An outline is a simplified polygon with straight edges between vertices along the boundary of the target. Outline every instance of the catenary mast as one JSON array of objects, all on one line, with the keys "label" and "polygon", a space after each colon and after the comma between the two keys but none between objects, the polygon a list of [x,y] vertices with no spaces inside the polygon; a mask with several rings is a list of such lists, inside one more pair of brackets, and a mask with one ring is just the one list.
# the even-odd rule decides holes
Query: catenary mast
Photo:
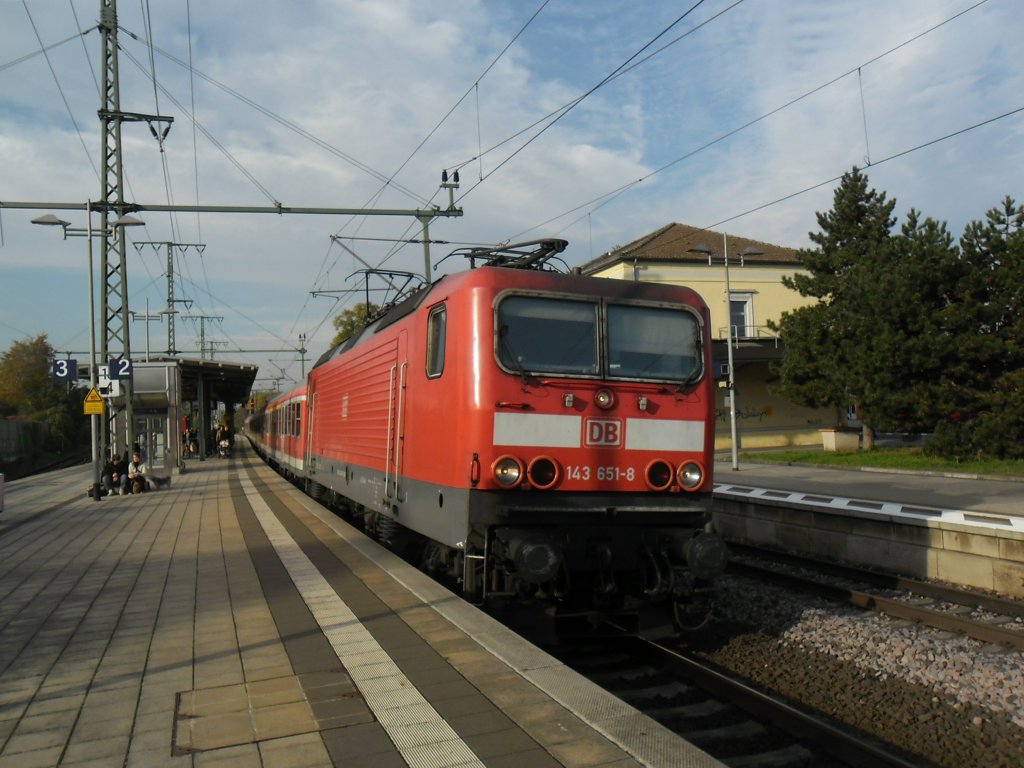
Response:
[{"label": "catenary mast", "polygon": [[[127,211],[124,200],[121,132],[122,122],[146,121],[157,136],[153,123],[166,123],[168,129],[173,118],[122,112],[120,106],[118,63],[117,0],[100,0],[99,28],[102,41],[102,66],[101,105],[98,113],[101,123],[102,158],[101,199],[101,260],[103,280],[101,299],[100,359],[105,362],[114,357],[130,358],[131,353],[125,234],[122,227],[111,227],[110,222],[124,216]],[[132,384],[131,379],[123,381],[126,450],[130,451],[135,441],[135,431]],[[122,450],[115,438],[111,446],[109,422],[104,427],[101,443],[105,457],[109,449]]]}]

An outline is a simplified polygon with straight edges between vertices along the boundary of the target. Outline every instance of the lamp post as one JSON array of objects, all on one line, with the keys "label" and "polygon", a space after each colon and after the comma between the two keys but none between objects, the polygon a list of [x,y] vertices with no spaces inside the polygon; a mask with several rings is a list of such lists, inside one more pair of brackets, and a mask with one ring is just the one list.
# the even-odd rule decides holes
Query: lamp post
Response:
[{"label": "lamp post", "polygon": [[[736,411],[736,399],[735,376],[733,353],[733,328],[731,312],[731,291],[727,235],[723,232],[723,251],[725,282],[725,296],[727,327],[727,355],[731,445],[732,470],[739,470],[738,453],[738,431]],[[702,243],[688,250],[692,252],[707,254],[710,265],[716,254],[710,247]],[[746,256],[763,255],[762,251],[752,247],[747,247],[741,254]]]},{"label": "lamp post", "polygon": [[[97,236],[109,236],[118,227],[144,225],[143,220],[130,216],[123,216],[111,223],[106,231],[95,231],[92,227],[92,205],[90,200],[86,205],[87,223],[85,228],[73,228],[70,222],[65,221],[52,214],[47,214],[32,220],[32,223],[47,226],[62,226],[64,240],[71,236],[82,236],[87,237],[89,301],[89,325],[90,391],[95,391],[97,386],[96,336],[95,327],[95,310],[94,265],[92,237]],[[93,413],[90,417],[91,433],[91,452],[93,468],[92,496],[95,502],[101,499],[101,481],[100,448],[98,444],[99,428],[99,415]]]}]

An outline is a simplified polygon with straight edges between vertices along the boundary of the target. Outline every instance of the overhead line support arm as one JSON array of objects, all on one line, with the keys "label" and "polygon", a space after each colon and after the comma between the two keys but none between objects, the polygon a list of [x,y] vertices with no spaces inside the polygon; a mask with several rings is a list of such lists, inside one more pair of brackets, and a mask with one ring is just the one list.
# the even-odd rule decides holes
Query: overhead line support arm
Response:
[{"label": "overhead line support arm", "polygon": [[[345,208],[286,206],[176,205],[131,203],[113,204],[101,202],[92,202],[92,208],[97,211],[105,209],[129,212],[149,211],[160,212],[239,213],[275,214],[342,215],[360,216],[364,215],[430,217],[459,217],[463,215],[462,208],[397,209]],[[86,210],[86,203],[0,201],[0,208],[75,210]]]}]

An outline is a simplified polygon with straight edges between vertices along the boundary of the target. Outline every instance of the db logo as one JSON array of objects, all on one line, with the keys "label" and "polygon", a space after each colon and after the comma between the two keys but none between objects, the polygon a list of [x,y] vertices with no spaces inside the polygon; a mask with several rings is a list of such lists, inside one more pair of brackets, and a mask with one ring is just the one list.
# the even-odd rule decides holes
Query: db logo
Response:
[{"label": "db logo", "polygon": [[621,446],[623,426],[620,419],[591,419],[585,421],[585,436],[584,445],[589,446]]}]

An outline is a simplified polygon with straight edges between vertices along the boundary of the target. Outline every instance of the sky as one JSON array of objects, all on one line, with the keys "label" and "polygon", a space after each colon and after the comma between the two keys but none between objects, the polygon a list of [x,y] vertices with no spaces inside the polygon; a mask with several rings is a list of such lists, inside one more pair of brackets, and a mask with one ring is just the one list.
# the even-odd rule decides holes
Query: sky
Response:
[{"label": "sky", "polygon": [[[143,0],[118,4],[121,111],[174,117],[162,144],[142,121],[122,124],[125,200],[143,205],[272,206],[413,211],[449,207],[449,194],[462,215],[432,219],[431,279],[469,266],[445,255],[459,246],[558,237],[569,240],[564,261],[574,267],[674,221],[793,248],[809,247],[817,212],[830,210],[837,179],[854,166],[865,168],[871,186],[895,200],[901,222],[911,208],[948,224],[954,236],[1008,196],[1024,200],[1024,17],[1019,0],[639,0],[309,0],[253,6],[222,0]],[[30,222],[48,212],[84,228],[86,201],[101,198],[99,0],[0,0],[0,201],[79,204],[84,210],[0,208],[0,351],[44,333],[59,354],[87,360],[89,317],[86,241]],[[285,215],[148,211],[137,214],[147,225],[127,230],[129,241],[203,245],[173,249],[176,307],[176,347],[198,358],[201,332],[216,359],[259,364],[257,389],[290,388],[330,345],[333,316],[363,300],[366,267],[423,274],[422,232],[415,216]],[[131,311],[155,317],[167,304],[167,246],[128,245],[127,284]],[[167,349],[166,320],[137,318],[129,326],[132,358],[144,358],[147,329],[153,355]],[[439,188],[443,169],[461,173],[457,191]]]}]

